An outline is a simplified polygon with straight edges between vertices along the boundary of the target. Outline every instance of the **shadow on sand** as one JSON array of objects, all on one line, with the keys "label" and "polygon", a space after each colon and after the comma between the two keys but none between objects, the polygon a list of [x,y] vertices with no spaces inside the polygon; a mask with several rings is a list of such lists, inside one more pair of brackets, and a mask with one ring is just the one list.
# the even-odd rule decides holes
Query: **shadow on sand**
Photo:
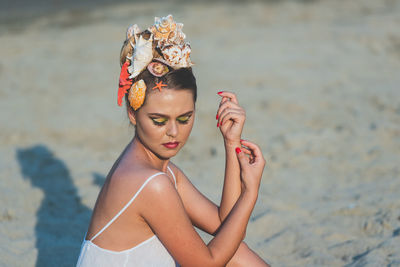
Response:
[{"label": "shadow on sand", "polygon": [[[81,242],[87,229],[92,210],[83,205],[71,178],[69,170],[63,161],[58,158],[44,145],[36,145],[31,147],[17,149],[16,154],[23,177],[30,180],[31,184],[43,191],[44,197],[37,212],[37,222],[35,227],[36,241],[36,246],[38,253],[36,264],[37,267],[50,266],[75,266],[80,249]],[[101,180],[99,175],[98,180]]]}]

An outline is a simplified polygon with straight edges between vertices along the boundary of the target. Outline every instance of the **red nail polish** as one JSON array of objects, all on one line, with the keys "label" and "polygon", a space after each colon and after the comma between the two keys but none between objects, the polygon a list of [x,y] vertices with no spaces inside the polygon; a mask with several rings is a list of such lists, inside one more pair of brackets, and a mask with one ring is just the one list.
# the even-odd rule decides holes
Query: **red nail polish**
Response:
[{"label": "red nail polish", "polygon": [[218,121],[219,116],[220,115],[216,114],[216,118]]},{"label": "red nail polish", "polygon": [[235,150],[238,155],[241,151],[242,150],[238,147],[236,147]]},{"label": "red nail polish", "polygon": [[217,124],[217,127],[219,127],[219,121]]},{"label": "red nail polish", "polygon": [[241,142],[246,141],[244,139],[240,139]]},{"label": "red nail polish", "polygon": [[223,92],[224,91],[219,91],[218,93],[220,96]]}]

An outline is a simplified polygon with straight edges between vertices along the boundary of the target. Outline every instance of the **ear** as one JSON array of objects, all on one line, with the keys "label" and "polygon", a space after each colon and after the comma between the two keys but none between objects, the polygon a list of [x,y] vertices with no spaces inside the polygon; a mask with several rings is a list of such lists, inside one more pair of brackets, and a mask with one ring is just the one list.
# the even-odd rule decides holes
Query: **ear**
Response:
[{"label": "ear", "polygon": [[128,116],[131,123],[136,126],[136,115],[132,109],[133,108],[128,108]]}]

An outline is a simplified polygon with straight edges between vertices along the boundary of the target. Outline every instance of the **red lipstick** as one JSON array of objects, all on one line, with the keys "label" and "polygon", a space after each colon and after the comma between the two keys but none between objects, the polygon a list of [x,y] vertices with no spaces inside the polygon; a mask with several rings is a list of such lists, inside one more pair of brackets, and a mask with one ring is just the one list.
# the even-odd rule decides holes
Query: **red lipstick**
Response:
[{"label": "red lipstick", "polygon": [[167,148],[172,149],[176,148],[179,144],[179,142],[171,142],[167,143],[162,144]]}]

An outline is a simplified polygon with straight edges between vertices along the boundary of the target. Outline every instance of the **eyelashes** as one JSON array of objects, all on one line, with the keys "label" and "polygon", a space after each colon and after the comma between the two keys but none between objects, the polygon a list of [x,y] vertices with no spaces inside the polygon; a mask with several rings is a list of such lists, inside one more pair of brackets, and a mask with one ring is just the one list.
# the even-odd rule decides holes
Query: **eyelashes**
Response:
[{"label": "eyelashes", "polygon": [[[169,119],[163,118],[151,118],[151,119],[155,125],[160,126],[161,126],[165,125],[168,120]],[[186,124],[188,123],[191,116],[182,116],[175,119],[181,124]]]},{"label": "eyelashes", "polygon": [[180,116],[182,117],[178,117],[177,120],[179,123],[183,124],[187,124],[189,122],[190,116]]},{"label": "eyelashes", "polygon": [[155,125],[160,126],[165,125],[165,124],[167,121],[167,119],[163,118],[151,118],[151,119]]}]

